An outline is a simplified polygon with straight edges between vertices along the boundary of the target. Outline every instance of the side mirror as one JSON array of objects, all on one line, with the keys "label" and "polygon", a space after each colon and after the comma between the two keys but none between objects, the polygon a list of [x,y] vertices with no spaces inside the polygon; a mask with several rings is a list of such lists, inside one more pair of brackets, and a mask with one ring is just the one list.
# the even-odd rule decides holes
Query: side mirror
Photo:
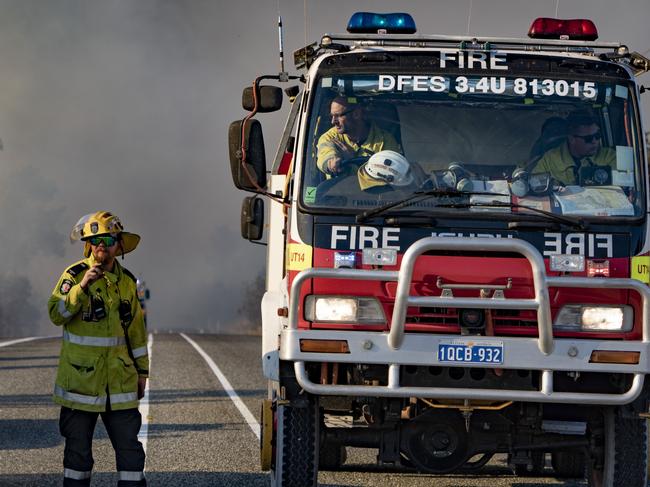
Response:
[{"label": "side mirror", "polygon": [[[266,183],[266,167],[264,143],[261,125],[256,119],[249,119],[248,121],[240,120],[231,123],[229,129],[229,151],[231,171],[234,185],[239,189],[253,192],[258,191],[257,186],[265,189]],[[246,151],[246,162],[242,165],[242,126],[245,125],[243,145]]]},{"label": "side mirror", "polygon": [[241,237],[250,241],[260,240],[263,234],[264,218],[264,204],[262,199],[256,196],[253,196],[244,198],[241,209]]},{"label": "side mirror", "polygon": [[[266,86],[258,86],[257,98],[258,102],[257,113],[267,113],[279,110],[282,106],[283,93],[281,88],[274,86],[264,85]],[[244,88],[242,96],[242,105],[245,110],[249,111],[253,111],[255,105],[255,101],[253,95],[253,86]]]}]

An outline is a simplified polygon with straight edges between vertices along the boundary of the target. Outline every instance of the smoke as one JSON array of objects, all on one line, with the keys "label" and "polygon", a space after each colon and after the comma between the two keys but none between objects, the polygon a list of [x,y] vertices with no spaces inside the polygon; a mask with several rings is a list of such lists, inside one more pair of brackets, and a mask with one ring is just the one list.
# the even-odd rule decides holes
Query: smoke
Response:
[{"label": "smoke", "polygon": [[[1,334],[53,333],[45,312],[47,299],[61,272],[81,257],[82,247],[68,244],[68,232],[81,215],[105,208],[120,216],[128,230],[142,235],[140,246],[123,263],[148,283],[152,296],[148,308],[151,329],[239,331],[243,322],[254,320],[254,299],[264,267],[264,248],[247,244],[239,237],[239,216],[242,193],[234,189],[229,172],[226,136],[230,121],[245,116],[240,103],[242,89],[258,75],[278,73],[276,10],[280,6],[285,27],[286,68],[292,72],[292,52],[326,32],[342,32],[353,10],[408,11],[413,14],[421,33],[460,34],[466,32],[469,2],[360,0],[353,5],[343,1],[305,2],[300,0],[260,1],[148,0],[4,0],[0,24],[0,137],[5,145],[0,154],[0,249],[0,302]],[[622,40],[641,52],[650,47],[650,4],[645,0],[623,0],[615,5],[606,0],[561,2],[559,16],[579,17],[588,11],[606,40]],[[479,35],[524,36],[533,16],[554,16],[556,0],[537,1],[491,0],[473,3],[471,31]],[[279,114],[261,115],[270,160],[288,109],[287,103]]]},{"label": "smoke", "polygon": [[[145,278],[153,296],[148,305],[150,326],[154,329],[224,329],[238,324],[244,288],[263,269],[263,250],[243,244],[238,233],[241,195],[233,188],[228,170],[225,135],[231,118],[242,113],[236,100],[241,96],[241,78],[226,60],[238,58],[223,51],[231,40],[219,34],[228,26],[216,2],[110,1],[95,2],[58,0],[51,2],[17,0],[4,2],[0,28],[0,59],[4,60],[0,80],[0,134],[5,146],[2,158],[0,235],[3,251],[0,274],[2,320],[9,325],[9,335],[52,332],[45,312],[47,298],[62,271],[81,257],[82,245],[69,245],[67,235],[80,215],[106,208],[120,216],[128,230],[141,234],[143,243],[123,261],[129,270]],[[11,323],[34,323],[37,327],[12,330]],[[226,89],[228,77],[239,82],[235,91]],[[267,68],[258,62],[250,69]]]}]

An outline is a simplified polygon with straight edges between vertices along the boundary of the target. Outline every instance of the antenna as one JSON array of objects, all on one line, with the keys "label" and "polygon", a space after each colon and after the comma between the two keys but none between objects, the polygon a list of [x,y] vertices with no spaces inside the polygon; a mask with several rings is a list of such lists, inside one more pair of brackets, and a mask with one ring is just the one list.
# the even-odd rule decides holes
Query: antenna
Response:
[{"label": "antenna", "polygon": [[284,63],[283,40],[283,27],[281,15],[278,15],[278,24],[279,46],[280,65],[279,82],[288,82],[289,80],[288,74],[285,70]]}]

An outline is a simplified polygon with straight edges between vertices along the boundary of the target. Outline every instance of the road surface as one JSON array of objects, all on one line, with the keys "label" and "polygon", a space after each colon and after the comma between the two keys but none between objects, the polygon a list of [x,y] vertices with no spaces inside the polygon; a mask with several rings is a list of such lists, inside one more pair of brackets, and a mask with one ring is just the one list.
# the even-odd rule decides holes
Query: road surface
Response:
[{"label": "road surface", "polygon": [[[259,337],[211,335],[156,334],[149,337],[152,376],[146,398],[141,405],[145,422],[141,435],[147,454],[146,475],[150,486],[202,486],[270,486],[268,475],[259,469],[258,426],[259,403],[266,395],[266,383],[261,370]],[[58,337],[15,342],[0,338],[0,487],[15,486],[47,487],[61,485],[63,443],[58,431],[58,408],[51,399],[60,343]],[[404,471],[387,471],[374,466],[376,451],[348,448],[348,460],[340,472],[319,472],[319,486],[433,486],[439,487],[484,486],[576,486],[584,483],[563,481],[550,476],[542,478],[515,478],[499,457],[472,476],[460,475],[430,476]],[[94,450],[95,463],[92,486],[114,486],[117,482],[113,452],[104,427],[99,420],[95,435]]]}]

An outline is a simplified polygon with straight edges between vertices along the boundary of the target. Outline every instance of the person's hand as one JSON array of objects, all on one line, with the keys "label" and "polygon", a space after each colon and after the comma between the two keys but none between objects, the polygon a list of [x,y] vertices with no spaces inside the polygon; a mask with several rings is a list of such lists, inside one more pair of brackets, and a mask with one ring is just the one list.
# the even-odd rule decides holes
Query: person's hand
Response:
[{"label": "person's hand", "polygon": [[80,284],[81,288],[86,291],[90,285],[99,279],[102,278],[104,274],[102,269],[101,264],[97,263],[85,273]]},{"label": "person's hand", "polygon": [[327,168],[330,174],[334,175],[339,174],[342,170],[341,163],[345,160],[355,157],[355,152],[352,148],[348,146],[343,142],[335,139],[331,141],[334,148],[337,154],[327,160]]},{"label": "person's hand", "polygon": [[147,378],[143,377],[138,377],[138,388],[137,395],[138,399],[142,399],[144,396]]},{"label": "person's hand", "polygon": [[327,170],[329,174],[336,175],[340,173],[341,171],[341,163],[343,159],[337,156],[334,156],[327,160]]}]

